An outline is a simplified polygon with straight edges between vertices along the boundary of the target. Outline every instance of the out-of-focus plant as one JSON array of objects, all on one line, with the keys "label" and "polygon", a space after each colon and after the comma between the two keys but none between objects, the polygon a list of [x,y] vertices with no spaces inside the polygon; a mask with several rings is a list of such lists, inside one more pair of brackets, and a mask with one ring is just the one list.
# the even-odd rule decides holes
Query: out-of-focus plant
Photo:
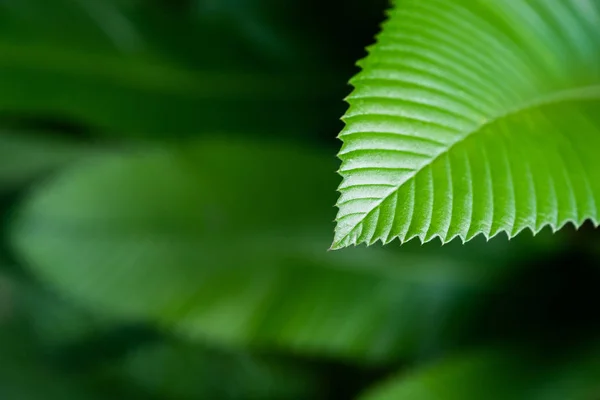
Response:
[{"label": "out-of-focus plant", "polygon": [[[577,225],[596,216],[598,170],[592,153],[597,140],[600,30],[600,5],[595,0],[437,1],[332,0],[330,5],[315,1],[237,0],[7,0],[0,3],[0,377],[0,400],[119,399],[149,400],[475,399],[596,400],[600,367],[596,361],[600,323],[595,313],[600,275],[596,232],[592,224],[506,239],[498,231],[514,236],[525,227],[537,233],[548,223],[555,230],[570,221]],[[366,242],[460,237],[469,243],[421,243],[327,251],[335,216],[335,132],[343,139],[339,210],[334,248]],[[386,8],[391,9],[378,39],[360,65],[343,128],[339,122],[348,79],[357,72],[353,65],[376,34]]]}]

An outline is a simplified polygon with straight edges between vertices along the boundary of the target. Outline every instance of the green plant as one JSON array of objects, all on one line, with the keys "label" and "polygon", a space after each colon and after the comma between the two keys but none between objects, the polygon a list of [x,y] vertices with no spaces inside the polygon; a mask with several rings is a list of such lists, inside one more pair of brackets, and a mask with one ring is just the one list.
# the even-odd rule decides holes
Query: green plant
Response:
[{"label": "green plant", "polygon": [[[597,400],[599,323],[596,313],[600,280],[596,206],[600,177],[593,153],[598,142],[600,63],[600,4],[595,0],[396,0],[333,0],[333,7],[304,0],[4,0],[0,10],[0,399],[277,400],[447,400]],[[342,130],[342,180],[334,250],[352,244],[401,239],[402,246],[371,246],[328,251],[334,216],[338,132]],[[380,35],[357,71],[352,67],[378,30],[385,8],[390,10]],[[355,75],[344,127],[337,120],[350,76]]]},{"label": "green plant", "polygon": [[342,160],[339,208],[334,249],[358,243],[390,242],[397,237],[402,243],[417,236],[423,243],[438,237],[445,243],[458,236],[465,242],[481,233],[488,239],[504,231],[510,238],[527,228],[536,233],[548,224],[555,230],[570,222],[579,227],[587,218],[598,224],[600,192],[600,164],[597,160],[596,149],[600,143],[600,46],[598,6],[595,2],[565,1],[401,1],[391,12],[377,43],[360,65],[364,70],[351,80],[355,88],[348,100],[351,105],[344,118],[346,126],[339,137],[345,142],[339,154]]}]

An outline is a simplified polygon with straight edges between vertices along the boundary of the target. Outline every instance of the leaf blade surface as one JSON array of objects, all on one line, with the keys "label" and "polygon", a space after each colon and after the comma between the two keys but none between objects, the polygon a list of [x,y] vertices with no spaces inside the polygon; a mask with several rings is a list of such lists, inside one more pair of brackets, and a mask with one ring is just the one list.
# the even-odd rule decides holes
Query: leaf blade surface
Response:
[{"label": "leaf blade surface", "polygon": [[[569,221],[579,226],[587,218],[597,223],[600,169],[593,152],[600,141],[600,35],[595,27],[599,11],[598,3],[582,3],[569,0],[517,2],[411,1],[397,1],[376,43],[360,63],[362,70],[352,81],[355,89],[348,99],[350,106],[344,118],[346,126],[340,134],[343,145],[340,153],[342,177],[334,249],[362,243],[389,242],[397,238],[404,242],[417,237],[424,243],[437,237],[445,243],[458,236],[466,242],[479,233],[488,238],[505,231],[510,237],[527,228],[535,232],[548,225],[557,230]],[[554,12],[553,6],[560,8],[564,14]]]}]

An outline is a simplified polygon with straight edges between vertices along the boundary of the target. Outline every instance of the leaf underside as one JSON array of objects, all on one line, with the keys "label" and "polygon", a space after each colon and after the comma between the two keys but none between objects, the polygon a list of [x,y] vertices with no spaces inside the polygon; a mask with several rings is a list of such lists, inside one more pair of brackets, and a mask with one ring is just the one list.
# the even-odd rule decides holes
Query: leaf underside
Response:
[{"label": "leaf underside", "polygon": [[546,225],[555,230],[570,222],[577,226],[589,219],[597,225],[600,200],[600,163],[595,156],[600,143],[600,3],[593,0],[464,1],[460,0],[398,0],[368,56],[359,63],[362,71],[351,80],[354,90],[347,99],[350,106],[343,119],[347,124],[339,136],[343,143],[340,153],[342,182],[339,188],[337,224],[333,249],[359,244],[388,243],[397,238],[403,243],[417,237],[424,243],[437,237],[444,243],[458,237],[464,242],[481,233],[488,239],[504,231],[510,238],[526,228],[536,233]]}]

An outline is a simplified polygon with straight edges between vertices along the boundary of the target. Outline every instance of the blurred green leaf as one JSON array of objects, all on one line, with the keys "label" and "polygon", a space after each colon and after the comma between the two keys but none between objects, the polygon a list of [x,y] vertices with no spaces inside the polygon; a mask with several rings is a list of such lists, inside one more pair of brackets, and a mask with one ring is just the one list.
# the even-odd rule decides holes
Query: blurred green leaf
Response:
[{"label": "blurred green leaf", "polygon": [[133,51],[136,43],[140,44],[141,39],[125,11],[132,9],[113,0],[98,2],[91,0],[5,0],[0,5],[0,32],[4,41],[9,40],[23,44],[39,43],[50,46],[65,45],[84,51],[92,49],[109,52]]},{"label": "blurred green leaf", "polygon": [[279,360],[267,360],[239,352],[214,350],[202,347],[176,343],[165,343],[145,347],[133,352],[121,363],[116,366],[117,371],[125,382],[136,385],[151,393],[171,399],[232,399],[319,399],[323,393],[319,393],[323,384],[317,376],[317,371],[310,372],[305,368]]},{"label": "blurred green leaf", "polygon": [[316,149],[264,143],[215,139],[173,148],[164,148],[90,159],[37,188],[16,215],[12,231],[13,244],[38,277],[91,308],[136,319],[150,319],[193,338],[207,338],[225,344],[286,347],[306,352],[382,361],[393,359],[400,354],[414,354],[451,339],[467,316],[466,299],[474,305],[501,272],[509,269],[448,257],[451,252],[435,247],[418,247],[398,253],[361,249],[344,252],[326,252],[331,226],[322,221],[333,221],[334,158],[323,157]]},{"label": "blurred green leaf", "polygon": [[[335,98],[344,88],[344,82],[322,68],[310,71],[300,67],[283,69],[258,53],[256,45],[247,43],[243,32],[223,30],[218,20],[205,21],[183,20],[157,8],[122,7],[113,2],[100,2],[89,0],[62,0],[50,3],[44,0],[17,0],[0,4],[0,110],[27,115],[55,116],[91,126],[99,134],[123,137],[152,137],[171,138],[214,131],[280,134],[282,130],[289,132],[310,132],[317,129],[327,110],[337,107]],[[198,59],[190,60],[170,53],[184,43],[178,54],[194,54]]]},{"label": "blurred green leaf", "polygon": [[0,43],[0,107],[16,112],[56,115],[102,129],[105,135],[118,133],[119,137],[131,136],[172,138],[178,136],[210,131],[230,132],[243,129],[248,132],[273,132],[277,130],[295,131],[297,124],[289,125],[290,118],[304,112],[305,118],[299,124],[306,129],[314,124],[323,100],[322,84],[319,88],[307,84],[307,79],[301,75],[285,76],[240,71],[228,72],[213,70],[190,72],[157,62],[76,52],[66,49]]},{"label": "blurred green leaf", "polygon": [[427,367],[404,373],[373,389],[359,399],[364,400],[475,400],[483,399],[498,400],[596,400],[600,394],[598,379],[600,375],[600,347],[596,346],[590,349],[576,350],[567,356],[548,353],[542,355],[516,348],[498,346],[492,349],[456,355]]},{"label": "blurred green leaf", "polygon": [[37,134],[32,134],[25,132],[5,131],[0,133],[0,190],[9,190],[14,189],[54,170],[59,167],[84,157],[87,150],[82,146],[64,139],[50,138]]},{"label": "blurred green leaf", "polygon": [[61,298],[39,286],[31,284],[20,284],[15,290],[14,296],[15,306],[19,308],[19,312],[24,316],[37,338],[38,342],[47,346],[56,347],[76,343],[91,337],[107,332],[116,325],[116,321],[108,317],[91,313]]}]

